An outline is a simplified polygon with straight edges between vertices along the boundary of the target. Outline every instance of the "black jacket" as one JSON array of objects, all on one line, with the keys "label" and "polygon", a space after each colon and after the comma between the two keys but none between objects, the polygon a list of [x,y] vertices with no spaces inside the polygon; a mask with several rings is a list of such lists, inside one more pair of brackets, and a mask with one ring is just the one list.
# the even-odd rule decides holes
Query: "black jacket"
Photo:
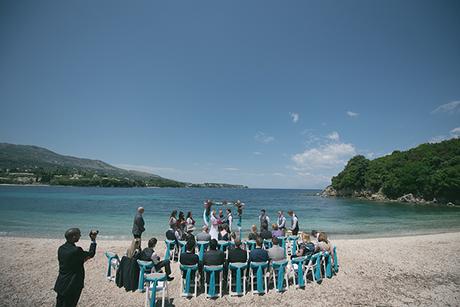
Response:
[{"label": "black jacket", "polygon": [[144,224],[145,226],[144,220],[141,214],[139,213],[137,213],[134,219],[132,232],[134,236],[135,235],[139,235],[139,236],[145,231]]},{"label": "black jacket", "polygon": [[118,287],[124,287],[126,291],[134,291],[138,288],[139,274],[140,269],[136,258],[130,258],[123,256],[120,262],[120,264],[116,274],[116,278],[115,282]]},{"label": "black jacket", "polygon": [[247,253],[246,251],[241,249],[242,248],[232,248],[234,249],[229,249],[228,254],[228,258],[227,263],[233,263],[238,262],[243,263],[247,262]]},{"label": "black jacket", "polygon": [[96,243],[91,243],[89,251],[84,251],[81,247],[77,247],[74,243],[67,242],[60,246],[58,250],[59,274],[55,283],[54,290],[60,295],[64,296],[81,290],[84,286],[84,279],[85,275],[84,266],[84,262],[88,259],[94,257],[96,249]]},{"label": "black jacket", "polygon": [[204,265],[223,265],[225,260],[225,253],[219,250],[209,250],[204,253],[203,262]]}]

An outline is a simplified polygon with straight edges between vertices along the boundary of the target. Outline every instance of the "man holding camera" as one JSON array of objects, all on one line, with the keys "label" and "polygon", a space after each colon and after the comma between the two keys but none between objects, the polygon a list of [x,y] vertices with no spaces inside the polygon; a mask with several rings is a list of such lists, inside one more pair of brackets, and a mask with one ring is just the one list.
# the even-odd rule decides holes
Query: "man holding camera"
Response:
[{"label": "man holding camera", "polygon": [[59,273],[54,288],[57,293],[57,300],[56,307],[73,307],[77,305],[82,290],[84,286],[84,278],[85,274],[84,267],[84,262],[94,256],[96,251],[96,238],[99,231],[91,231],[89,235],[91,242],[89,251],[85,251],[80,247],[78,247],[74,244],[79,241],[81,234],[80,230],[77,228],[72,228],[67,230],[65,234],[66,242],[58,248]]}]

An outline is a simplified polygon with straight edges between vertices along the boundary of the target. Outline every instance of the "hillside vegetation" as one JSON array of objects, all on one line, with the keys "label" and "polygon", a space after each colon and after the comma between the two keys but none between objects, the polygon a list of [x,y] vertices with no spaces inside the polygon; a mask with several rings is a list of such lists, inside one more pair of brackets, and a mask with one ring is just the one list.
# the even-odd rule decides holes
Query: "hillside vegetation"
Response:
[{"label": "hillside vegetation", "polygon": [[423,144],[407,151],[395,151],[390,155],[372,160],[367,159],[361,155],[353,157],[347,164],[344,170],[332,179],[332,186],[340,196],[368,195],[374,193],[380,193],[390,199],[395,199],[410,193],[419,198],[430,201],[435,199],[438,201],[460,203],[460,139],[454,139],[434,144]]}]

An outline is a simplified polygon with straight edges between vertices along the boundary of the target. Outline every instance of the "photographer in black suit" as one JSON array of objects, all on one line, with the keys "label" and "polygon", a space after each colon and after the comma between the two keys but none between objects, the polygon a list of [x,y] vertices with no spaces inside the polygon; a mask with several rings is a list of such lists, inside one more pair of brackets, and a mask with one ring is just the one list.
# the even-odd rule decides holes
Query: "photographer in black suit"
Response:
[{"label": "photographer in black suit", "polygon": [[79,241],[81,234],[80,230],[77,228],[72,228],[67,230],[65,234],[66,242],[58,248],[59,273],[54,288],[57,293],[57,300],[56,307],[73,307],[77,305],[82,290],[84,286],[84,279],[85,275],[84,266],[84,262],[90,258],[94,257],[96,249],[96,237],[99,231],[91,231],[89,235],[92,242],[89,251],[85,251],[80,247],[78,247],[74,244]]}]

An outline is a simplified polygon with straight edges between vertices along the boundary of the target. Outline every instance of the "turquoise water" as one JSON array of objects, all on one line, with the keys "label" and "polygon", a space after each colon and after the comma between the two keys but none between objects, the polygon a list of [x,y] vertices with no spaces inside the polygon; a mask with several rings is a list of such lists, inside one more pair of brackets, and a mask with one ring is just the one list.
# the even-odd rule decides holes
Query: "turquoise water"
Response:
[{"label": "turquoise water", "polygon": [[317,229],[326,231],[334,238],[354,236],[371,237],[431,233],[460,230],[460,208],[454,208],[431,206],[419,206],[391,203],[381,203],[344,199],[323,198],[316,196],[317,190],[253,189],[183,189],[165,188],[159,189],[137,188],[103,188],[20,186],[0,186],[0,235],[6,236],[61,237],[67,228],[78,227],[84,231],[94,228],[99,229],[101,238],[112,239],[124,239],[131,238],[132,222],[137,206],[145,207],[146,236],[163,236],[167,227],[169,214],[174,209],[185,212],[192,211],[198,226],[202,225],[203,200],[207,199],[220,200],[234,200],[239,199],[246,203],[243,218],[243,229],[246,234],[250,226],[256,222],[260,209],[265,208],[271,220],[275,220],[277,210],[293,210],[297,213],[301,230]]}]

